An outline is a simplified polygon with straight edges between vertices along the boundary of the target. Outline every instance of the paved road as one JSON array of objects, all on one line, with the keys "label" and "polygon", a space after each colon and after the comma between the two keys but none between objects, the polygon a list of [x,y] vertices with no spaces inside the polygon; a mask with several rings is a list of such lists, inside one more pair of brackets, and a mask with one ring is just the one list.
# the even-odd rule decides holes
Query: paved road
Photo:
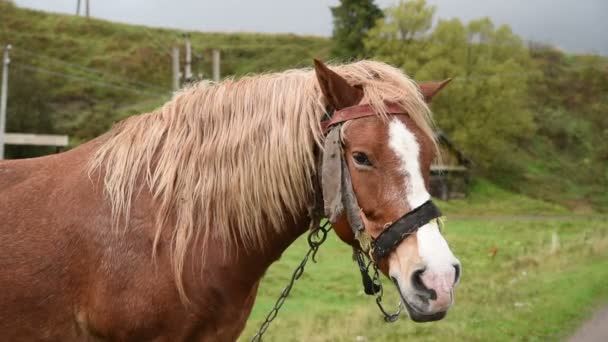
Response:
[{"label": "paved road", "polygon": [[584,323],[574,335],[568,339],[568,342],[608,342],[608,306],[606,306],[595,313],[591,319]]}]

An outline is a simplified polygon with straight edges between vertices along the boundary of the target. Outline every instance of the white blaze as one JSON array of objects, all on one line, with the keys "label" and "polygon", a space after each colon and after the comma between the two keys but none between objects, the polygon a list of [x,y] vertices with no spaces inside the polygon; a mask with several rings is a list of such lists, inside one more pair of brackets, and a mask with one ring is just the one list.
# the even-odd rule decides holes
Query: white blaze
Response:
[{"label": "white blaze", "polygon": [[411,209],[417,208],[431,198],[426,189],[420,170],[419,156],[420,152],[419,145],[414,134],[409,131],[401,121],[393,119],[389,126],[389,146],[397,155],[401,161],[401,168],[405,178],[406,190],[406,199]]},{"label": "white blaze", "polygon": [[[406,186],[405,193],[406,199],[411,209],[416,208],[423,204],[430,199],[430,195],[426,189],[419,162],[420,148],[419,144],[414,134],[398,119],[394,118],[389,125],[389,146],[401,160],[401,166],[405,181]],[[426,264],[427,268],[435,272],[439,272],[451,270],[458,261],[452,253],[447,243],[440,232],[436,222],[431,222],[418,229],[417,233],[418,249],[419,255]]]}]

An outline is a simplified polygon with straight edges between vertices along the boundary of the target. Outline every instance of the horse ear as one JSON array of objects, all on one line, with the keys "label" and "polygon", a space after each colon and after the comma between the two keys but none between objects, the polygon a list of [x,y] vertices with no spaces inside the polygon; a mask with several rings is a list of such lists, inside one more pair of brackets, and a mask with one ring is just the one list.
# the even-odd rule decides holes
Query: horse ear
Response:
[{"label": "horse ear", "polygon": [[337,110],[356,105],[359,103],[363,96],[363,91],[360,87],[351,85],[343,78],[335,72],[330,69],[322,62],[320,60],[314,59],[315,71],[321,90],[324,96],[333,109]]},{"label": "horse ear", "polygon": [[420,90],[423,96],[426,103],[430,103],[433,97],[449,83],[453,80],[450,78],[442,81],[426,82],[419,84]]}]

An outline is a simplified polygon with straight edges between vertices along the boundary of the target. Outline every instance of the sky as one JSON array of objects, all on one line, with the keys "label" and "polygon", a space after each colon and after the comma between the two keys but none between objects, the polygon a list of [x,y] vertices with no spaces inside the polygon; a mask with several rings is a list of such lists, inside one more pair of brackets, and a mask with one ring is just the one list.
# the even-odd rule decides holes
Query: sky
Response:
[{"label": "sky", "polygon": [[[332,18],[328,7],[337,5],[337,0],[90,0],[92,16],[113,21],[196,31],[289,33],[326,36],[332,35]],[[438,19],[459,18],[465,22],[482,17],[490,17],[496,25],[507,24],[524,39],[548,43],[567,51],[577,53],[600,53],[608,56],[608,0],[426,0],[430,4],[436,6]],[[19,6],[61,13],[75,13],[77,0],[13,0]],[[381,8],[395,4],[398,0],[375,0]]]}]

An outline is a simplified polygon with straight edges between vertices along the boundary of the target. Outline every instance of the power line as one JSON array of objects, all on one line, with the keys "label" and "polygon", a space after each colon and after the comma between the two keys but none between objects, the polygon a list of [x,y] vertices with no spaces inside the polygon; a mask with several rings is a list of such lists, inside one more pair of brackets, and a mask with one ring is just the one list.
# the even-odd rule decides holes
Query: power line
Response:
[{"label": "power line", "polygon": [[67,74],[50,70],[36,66],[30,65],[23,63],[14,64],[15,68],[31,71],[64,78],[76,81],[86,82],[90,84],[94,84],[101,87],[118,90],[122,90],[142,95],[163,95],[163,94],[146,90],[137,89],[133,88],[105,82],[85,77]]},{"label": "power line", "polygon": [[153,89],[156,91],[167,91],[162,88],[152,84],[139,81],[133,81],[127,80],[121,76],[90,68],[75,64],[64,61],[57,58],[42,54],[32,52],[22,48],[13,50],[18,52],[18,54],[22,54],[36,58],[49,60],[57,64],[65,66],[74,70],[102,77],[113,78],[120,81],[126,84],[134,85],[145,88]]}]

